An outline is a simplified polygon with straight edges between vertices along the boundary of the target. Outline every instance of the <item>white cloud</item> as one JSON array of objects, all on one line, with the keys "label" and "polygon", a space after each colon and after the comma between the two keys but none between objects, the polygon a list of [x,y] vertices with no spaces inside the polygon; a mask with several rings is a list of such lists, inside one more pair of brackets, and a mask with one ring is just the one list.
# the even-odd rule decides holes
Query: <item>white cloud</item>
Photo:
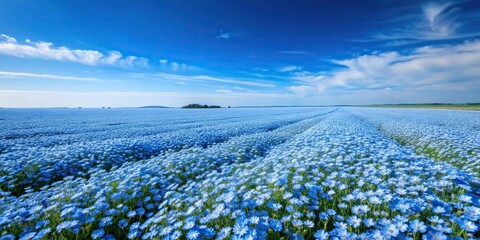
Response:
[{"label": "white cloud", "polygon": [[0,38],[0,54],[4,54],[21,58],[33,58],[50,60],[65,61],[78,63],[92,66],[103,65],[122,66],[120,67],[130,68],[139,66],[142,67],[148,67],[148,60],[144,58],[132,56],[123,57],[121,53],[117,51],[110,51],[107,55],[95,50],[91,50],[71,49],[65,46],[55,47],[53,43],[45,42],[33,42],[27,39],[24,43],[20,43],[14,38],[1,33]]},{"label": "white cloud", "polygon": [[277,69],[278,72],[289,72],[299,70],[301,70],[301,68],[297,66],[291,65],[289,66],[285,66]]},{"label": "white cloud", "polygon": [[[141,57],[132,56],[128,56],[128,57],[118,60],[117,63],[118,65],[123,67],[126,68],[130,68],[138,66],[138,67],[149,68],[148,59]],[[116,64],[111,64],[114,65]]]},{"label": "white cloud", "polygon": [[[480,41],[471,41],[456,45],[447,45],[435,47],[430,46],[418,48],[408,54],[403,54],[396,52],[386,52],[360,56],[352,59],[333,61],[345,68],[328,73],[305,73],[297,74],[294,78],[300,85],[289,87],[292,92],[304,95],[323,95],[350,94],[357,92],[371,90],[387,90],[412,94],[427,89],[446,92],[453,87],[464,92],[470,92],[474,89],[480,89],[480,82],[478,78],[480,74]],[[480,100],[480,95],[476,100]]]}]

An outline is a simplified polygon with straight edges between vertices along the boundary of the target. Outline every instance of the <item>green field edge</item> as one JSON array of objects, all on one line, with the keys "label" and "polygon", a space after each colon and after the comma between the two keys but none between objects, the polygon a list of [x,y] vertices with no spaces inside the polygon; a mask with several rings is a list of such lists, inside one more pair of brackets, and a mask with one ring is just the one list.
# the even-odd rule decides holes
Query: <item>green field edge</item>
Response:
[{"label": "green field edge", "polygon": [[385,105],[372,105],[356,106],[359,107],[380,108],[408,108],[429,109],[437,109],[456,110],[465,110],[476,111],[480,111],[480,104],[393,104],[391,105],[387,104]]}]

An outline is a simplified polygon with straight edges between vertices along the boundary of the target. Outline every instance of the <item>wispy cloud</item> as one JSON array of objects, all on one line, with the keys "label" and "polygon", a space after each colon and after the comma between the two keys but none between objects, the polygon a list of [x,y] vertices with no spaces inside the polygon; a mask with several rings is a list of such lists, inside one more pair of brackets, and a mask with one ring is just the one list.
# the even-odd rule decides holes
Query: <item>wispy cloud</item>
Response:
[{"label": "wispy cloud", "polygon": [[171,80],[179,82],[199,81],[204,82],[216,82],[241,85],[259,87],[271,88],[275,87],[275,84],[265,81],[253,80],[237,79],[221,77],[216,77],[204,75],[184,75],[176,74],[160,73],[150,75],[159,78],[163,80]]},{"label": "wispy cloud", "polygon": [[223,93],[233,93],[233,91],[232,90],[224,89],[220,89],[216,90],[216,92]]},{"label": "wispy cloud", "polygon": [[[423,41],[445,40],[466,38],[480,36],[480,32],[476,26],[478,19],[471,12],[476,10],[470,10],[461,8],[461,2],[430,2],[419,6],[412,11],[409,7],[407,14],[402,7],[398,13],[403,15],[392,16],[381,23],[388,23],[394,27],[387,30],[381,30],[372,34],[371,38],[365,41],[379,40],[382,41],[389,41],[386,45],[395,46],[416,43]],[[393,10],[389,13],[395,13]]]},{"label": "wispy cloud", "polygon": [[31,58],[51,60],[70,62],[73,62],[91,66],[106,65],[117,66],[126,68],[141,67],[148,67],[148,60],[145,58],[133,56],[128,56],[124,57],[119,51],[111,51],[106,54],[94,50],[71,49],[65,46],[55,47],[53,43],[45,42],[34,42],[27,39],[24,43],[20,43],[13,37],[1,33],[0,38],[0,54],[4,54],[21,58]]},{"label": "wispy cloud", "polygon": [[288,66],[286,66],[278,68],[277,71],[280,72],[290,72],[298,70],[301,70],[301,67],[296,66],[292,65]]},{"label": "wispy cloud", "polygon": [[480,74],[480,41],[468,41],[461,44],[436,46],[429,46],[417,48],[405,55],[398,52],[384,52],[360,56],[355,58],[333,61],[345,68],[327,73],[313,73],[305,72],[297,74],[294,78],[299,84],[290,87],[290,90],[298,94],[308,95],[325,94],[350,94],[357,91],[374,90],[382,90],[410,92],[420,89],[425,89],[443,86],[445,91],[454,86],[461,88],[465,91],[472,87],[480,90],[480,83],[477,78]]},{"label": "wispy cloud", "polygon": [[88,77],[67,76],[62,75],[44,74],[35,73],[23,72],[12,72],[0,71],[0,77],[19,78],[17,77],[38,78],[43,78],[60,80],[64,80],[85,81],[91,81],[95,82],[100,81],[117,81],[115,80],[110,80],[98,78]]},{"label": "wispy cloud", "polygon": [[226,39],[231,39],[233,35],[233,34],[229,32],[225,32],[222,30],[221,30],[219,35],[217,35],[217,38]]},{"label": "wispy cloud", "polygon": [[312,53],[305,51],[288,50],[282,50],[284,51],[277,51],[280,53],[284,54],[299,55],[313,55]]},{"label": "wispy cloud", "polygon": [[216,38],[228,40],[229,39],[235,38],[243,36],[248,35],[248,33],[244,31],[237,31],[231,32],[233,31],[228,31],[220,30],[220,32],[216,37]]},{"label": "wispy cloud", "polygon": [[195,66],[189,65],[182,63],[175,62],[173,61],[169,61],[165,59],[161,59],[163,60],[159,60],[160,66],[163,70],[167,70],[175,72],[182,71],[198,71],[203,70],[200,68]]},{"label": "wispy cloud", "polygon": [[16,39],[5,34],[0,34],[0,39],[4,39],[2,40],[6,43],[10,43],[14,44],[17,43]]}]

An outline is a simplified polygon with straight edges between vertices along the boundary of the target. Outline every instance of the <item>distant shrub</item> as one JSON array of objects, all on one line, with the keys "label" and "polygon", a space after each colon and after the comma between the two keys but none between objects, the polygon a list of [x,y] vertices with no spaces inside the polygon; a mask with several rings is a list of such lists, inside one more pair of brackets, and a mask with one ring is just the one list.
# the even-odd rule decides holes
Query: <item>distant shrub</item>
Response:
[{"label": "distant shrub", "polygon": [[204,105],[193,103],[195,104],[189,104],[185,106],[181,107],[184,108],[221,108],[220,106],[216,105]]}]

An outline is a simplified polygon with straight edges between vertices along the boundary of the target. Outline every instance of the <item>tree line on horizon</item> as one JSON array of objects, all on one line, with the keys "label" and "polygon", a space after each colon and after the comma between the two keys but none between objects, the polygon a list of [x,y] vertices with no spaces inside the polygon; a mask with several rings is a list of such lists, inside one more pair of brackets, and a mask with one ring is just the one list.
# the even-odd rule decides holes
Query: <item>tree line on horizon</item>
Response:
[{"label": "tree line on horizon", "polygon": [[185,106],[181,107],[184,108],[221,108],[220,106],[216,105],[203,105],[195,103],[193,104],[189,104]]}]

